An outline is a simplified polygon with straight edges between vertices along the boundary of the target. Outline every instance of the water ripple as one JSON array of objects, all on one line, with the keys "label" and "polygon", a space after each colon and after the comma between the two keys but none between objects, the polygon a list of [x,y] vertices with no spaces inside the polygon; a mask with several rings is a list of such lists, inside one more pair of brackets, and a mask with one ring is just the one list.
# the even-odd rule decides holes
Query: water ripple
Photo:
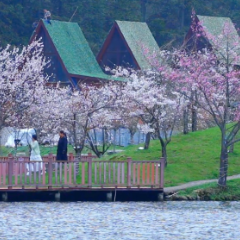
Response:
[{"label": "water ripple", "polygon": [[119,239],[127,240],[144,239],[154,240],[165,239],[175,240],[186,239],[208,239],[227,240],[240,239],[240,216],[239,212],[240,208],[240,202],[165,202],[161,203],[147,202],[106,203],[100,202],[95,203],[87,202],[63,203],[50,202],[44,203],[23,202],[21,203],[10,203],[0,202],[0,239],[62,239],[66,240],[71,239],[89,240],[100,239],[108,240]]}]

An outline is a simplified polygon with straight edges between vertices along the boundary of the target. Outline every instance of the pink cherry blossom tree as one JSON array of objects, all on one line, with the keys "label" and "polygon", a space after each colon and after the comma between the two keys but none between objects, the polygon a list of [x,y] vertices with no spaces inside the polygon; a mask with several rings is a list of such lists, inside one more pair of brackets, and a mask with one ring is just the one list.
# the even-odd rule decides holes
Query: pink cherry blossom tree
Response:
[{"label": "pink cherry blossom tree", "polygon": [[239,79],[240,73],[239,67],[240,61],[240,51],[239,38],[234,29],[226,21],[221,33],[217,36],[211,35],[204,27],[196,29],[202,29],[197,33],[199,37],[207,36],[212,46],[210,47],[193,52],[179,52],[178,57],[179,61],[177,67],[173,69],[170,74],[173,80],[178,83],[182,94],[191,101],[190,95],[189,93],[194,91],[197,94],[194,100],[194,104],[205,111],[212,119],[219,128],[221,133],[221,142],[220,163],[218,185],[224,187],[226,186],[226,182],[228,170],[228,148],[240,140],[237,136],[240,128],[240,101],[239,97],[240,83]]}]

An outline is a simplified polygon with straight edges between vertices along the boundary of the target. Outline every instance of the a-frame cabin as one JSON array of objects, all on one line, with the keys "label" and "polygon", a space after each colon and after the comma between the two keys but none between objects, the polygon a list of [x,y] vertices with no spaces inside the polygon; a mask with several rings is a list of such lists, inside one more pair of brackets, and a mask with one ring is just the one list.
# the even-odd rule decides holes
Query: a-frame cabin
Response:
[{"label": "a-frame cabin", "polygon": [[110,77],[104,73],[98,64],[92,51],[82,31],[77,23],[70,22],[66,22],[51,20],[51,24],[44,20],[40,20],[40,21],[31,38],[30,43],[36,39],[41,38],[43,43],[44,49],[44,55],[50,62],[50,66],[44,70],[50,76],[49,83],[53,84],[59,82],[63,84],[73,85],[72,86],[77,88],[79,81],[88,83],[97,82],[100,80],[118,80]]},{"label": "a-frame cabin", "polygon": [[197,51],[201,50],[205,48],[212,50],[216,53],[219,61],[226,61],[226,59],[229,59],[233,65],[240,65],[239,60],[234,61],[240,57],[236,58],[236,55],[240,56],[240,41],[239,36],[235,27],[231,19],[227,17],[217,17],[196,15],[193,20],[192,26],[190,27],[188,32],[185,37],[183,45],[189,50],[193,51]]},{"label": "a-frame cabin", "polygon": [[151,56],[155,52],[160,50],[151,32],[146,23],[141,22],[119,21],[115,21],[115,22],[108,35],[97,57],[98,62],[103,70],[105,67],[114,68],[117,66],[130,67],[139,70],[147,69],[151,67],[148,59],[149,55]]}]

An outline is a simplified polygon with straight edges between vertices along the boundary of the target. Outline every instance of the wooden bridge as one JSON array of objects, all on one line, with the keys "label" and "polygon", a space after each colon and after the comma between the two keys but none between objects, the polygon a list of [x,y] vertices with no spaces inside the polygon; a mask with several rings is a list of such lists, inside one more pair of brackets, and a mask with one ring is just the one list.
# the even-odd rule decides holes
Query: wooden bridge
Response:
[{"label": "wooden bridge", "polygon": [[55,156],[51,154],[44,156],[42,162],[38,161],[29,161],[29,158],[25,157],[13,157],[12,155],[0,158],[0,195],[2,192],[2,200],[6,199],[7,193],[10,192],[36,192],[49,191],[57,193],[56,200],[62,191],[106,191],[108,198],[114,199],[110,193],[114,191],[126,191],[130,192],[142,191],[162,193],[164,185],[164,159],[162,158],[157,161],[134,161],[130,157],[123,161],[106,161],[100,160],[89,154],[85,156],[81,156],[81,161],[77,160],[72,154],[70,154],[67,161],[55,161]]}]

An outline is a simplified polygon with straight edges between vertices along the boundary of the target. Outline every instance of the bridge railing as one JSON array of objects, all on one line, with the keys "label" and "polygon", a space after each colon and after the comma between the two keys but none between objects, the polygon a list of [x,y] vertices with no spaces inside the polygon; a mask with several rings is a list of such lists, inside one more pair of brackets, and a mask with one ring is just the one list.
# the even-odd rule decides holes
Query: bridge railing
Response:
[{"label": "bridge railing", "polygon": [[110,187],[119,188],[130,188],[134,187],[140,188],[142,187],[157,188],[163,189],[164,185],[164,159],[162,158],[156,161],[134,161],[130,158],[128,158],[124,161],[106,161],[93,159],[91,154],[81,157],[81,161],[74,159],[67,161],[55,161],[53,155],[50,155],[42,161],[32,161],[26,160],[18,161],[12,157],[8,157],[8,160],[0,160],[0,188],[49,188],[47,189],[56,188],[106,188]]},{"label": "bridge railing", "polygon": [[[13,156],[12,154],[8,154],[8,156],[0,156],[0,160],[1,162],[4,161],[8,161],[10,157],[12,160],[12,158],[17,161],[29,161],[29,157],[27,156]],[[50,154],[42,156],[43,161],[48,161],[49,157],[53,160],[51,161],[56,161],[56,155],[52,154]],[[90,155],[92,159],[97,158],[96,156],[91,154],[92,153],[87,153],[89,154],[83,154],[81,155],[81,159],[86,160]],[[77,158],[73,153],[69,153],[68,156],[68,161],[72,161]]]}]

